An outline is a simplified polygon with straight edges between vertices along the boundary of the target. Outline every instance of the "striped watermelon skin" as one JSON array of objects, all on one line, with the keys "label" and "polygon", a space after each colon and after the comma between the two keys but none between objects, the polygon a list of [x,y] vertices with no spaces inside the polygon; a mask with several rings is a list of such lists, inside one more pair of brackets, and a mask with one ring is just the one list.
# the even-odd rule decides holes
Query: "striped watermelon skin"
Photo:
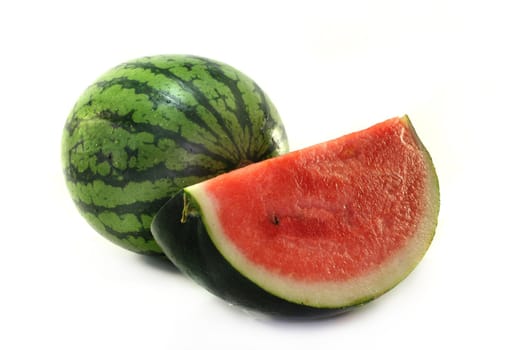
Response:
[{"label": "striped watermelon skin", "polygon": [[163,254],[151,235],[150,226],[153,217],[163,204],[180,189],[239,167],[288,152],[288,144],[285,129],[276,109],[268,97],[254,81],[231,66],[206,58],[182,55],[162,55],[142,58],[123,63],[104,74],[82,94],[74,106],[65,124],[62,141],[62,164],[68,189],[79,211],[94,229],[113,242],[134,252],[150,255]]}]

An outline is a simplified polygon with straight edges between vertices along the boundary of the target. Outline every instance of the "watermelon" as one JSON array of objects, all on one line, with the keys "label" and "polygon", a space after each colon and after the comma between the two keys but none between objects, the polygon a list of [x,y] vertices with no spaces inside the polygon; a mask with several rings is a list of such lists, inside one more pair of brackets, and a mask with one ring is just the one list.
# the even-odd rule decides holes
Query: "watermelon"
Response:
[{"label": "watermelon", "polygon": [[408,117],[390,119],[364,130],[239,169],[184,189],[162,207],[152,222],[153,235],[170,260],[184,272],[213,293],[229,302],[248,309],[275,315],[294,317],[318,317],[336,314],[372,300],[390,290],[413,270],[426,252],[434,236],[439,208],[438,179],[430,156],[418,137]]},{"label": "watermelon", "polygon": [[154,255],[163,254],[150,232],[152,218],[164,203],[182,188],[231,170],[287,152],[288,148],[286,133],[278,113],[269,98],[254,81],[231,66],[206,58],[182,55],[160,55],[128,61],[106,72],[83,93],[74,106],[65,124],[62,142],[62,163],[68,189],[79,211],[94,229],[113,242],[134,252]]}]

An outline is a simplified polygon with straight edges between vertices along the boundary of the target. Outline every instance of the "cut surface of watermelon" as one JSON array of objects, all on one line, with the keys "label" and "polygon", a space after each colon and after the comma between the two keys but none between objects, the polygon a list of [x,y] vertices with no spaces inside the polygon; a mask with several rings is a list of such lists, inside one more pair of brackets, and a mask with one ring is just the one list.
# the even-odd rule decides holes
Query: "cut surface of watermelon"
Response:
[{"label": "cut surface of watermelon", "polygon": [[[362,131],[245,167],[186,188],[184,221],[191,216],[199,217],[209,238],[226,263],[248,280],[272,295],[292,303],[317,308],[340,308],[361,303],[375,298],[392,288],[410,273],[421,259],[433,238],[439,209],[439,193],[437,177],[430,156],[417,136],[407,116],[400,118],[393,118]],[[172,260],[176,263],[185,261],[176,256]],[[200,276],[201,283],[209,284],[205,277]]]}]

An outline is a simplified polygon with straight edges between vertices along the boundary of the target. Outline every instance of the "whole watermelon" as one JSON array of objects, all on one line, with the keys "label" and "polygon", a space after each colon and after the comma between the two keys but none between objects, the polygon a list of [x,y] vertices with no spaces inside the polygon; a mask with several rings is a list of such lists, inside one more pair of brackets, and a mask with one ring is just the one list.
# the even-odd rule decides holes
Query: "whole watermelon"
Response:
[{"label": "whole watermelon", "polygon": [[62,163],[68,189],[79,211],[94,229],[111,241],[134,252],[151,255],[163,254],[149,230],[152,218],[163,204],[180,189],[239,167],[284,153],[288,151],[287,137],[279,115],[269,98],[253,80],[229,65],[201,57],[178,55],[161,55],[142,58],[126,62],[108,71],[86,90],[76,103],[65,124],[62,142]]}]

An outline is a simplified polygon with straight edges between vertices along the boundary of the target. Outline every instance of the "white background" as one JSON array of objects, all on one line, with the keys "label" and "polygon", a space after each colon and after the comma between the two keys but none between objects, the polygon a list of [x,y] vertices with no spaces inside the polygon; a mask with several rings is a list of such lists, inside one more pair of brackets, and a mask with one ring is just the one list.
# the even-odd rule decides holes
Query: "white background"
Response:
[{"label": "white background", "polygon": [[[426,1],[248,1],[46,1],[4,1],[0,6],[0,154],[1,160],[0,349],[185,349],[199,346],[226,348],[267,348],[424,349],[473,348],[524,349],[524,289],[525,246],[523,177],[525,96],[524,9],[517,2],[444,0]],[[239,68],[258,82],[274,101],[286,125],[293,150],[357,130],[397,115],[408,113],[434,160],[441,184],[441,211],[435,240],[419,267],[399,286],[375,302],[338,318],[313,322],[296,322],[262,319],[225,305],[165,264],[119,249],[95,233],[80,217],[66,191],[60,167],[60,141],[63,124],[76,99],[88,85],[109,68],[131,58],[164,53],[190,53],[217,59]]]}]

